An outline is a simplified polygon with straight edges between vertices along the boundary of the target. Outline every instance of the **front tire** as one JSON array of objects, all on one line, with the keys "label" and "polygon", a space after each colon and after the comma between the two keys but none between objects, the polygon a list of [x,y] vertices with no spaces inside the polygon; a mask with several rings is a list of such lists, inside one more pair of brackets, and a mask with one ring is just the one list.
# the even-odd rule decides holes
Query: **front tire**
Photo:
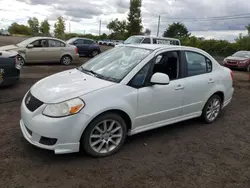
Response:
[{"label": "front tire", "polygon": [[17,58],[20,62],[20,65],[23,66],[25,65],[25,61],[23,57],[20,55],[18,55]]},{"label": "front tire", "polygon": [[247,72],[250,72],[250,63],[247,67]]},{"label": "front tire", "polygon": [[101,115],[94,119],[88,126],[84,132],[81,139],[81,148],[84,149],[87,154],[92,156],[95,157],[104,157],[109,156],[115,153],[121,148],[125,141],[127,134],[127,127],[125,122],[122,117],[116,114],[112,113],[108,113]]},{"label": "front tire", "polygon": [[67,55],[66,55],[62,57],[60,61],[61,63],[62,64],[67,66],[67,65],[71,64],[72,60],[71,56]]},{"label": "front tire", "polygon": [[220,97],[219,96],[215,94],[216,95],[214,95],[209,99],[204,107],[202,114],[202,116],[201,116],[204,121],[209,124],[213,123],[215,120],[216,122],[216,120],[220,113],[222,105],[222,101]]}]

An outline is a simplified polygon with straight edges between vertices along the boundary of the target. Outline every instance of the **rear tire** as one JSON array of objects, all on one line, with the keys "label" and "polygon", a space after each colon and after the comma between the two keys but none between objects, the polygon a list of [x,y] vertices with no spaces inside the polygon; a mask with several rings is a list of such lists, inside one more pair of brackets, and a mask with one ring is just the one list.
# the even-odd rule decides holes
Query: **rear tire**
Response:
[{"label": "rear tire", "polygon": [[81,148],[89,155],[95,157],[104,157],[109,156],[115,153],[121,148],[125,141],[127,134],[127,127],[125,122],[122,117],[114,113],[107,113],[99,116],[92,121],[85,130],[82,136],[81,141]]},{"label": "rear tire", "polygon": [[61,64],[68,66],[70,63],[71,65],[72,59],[72,57],[68,55],[66,55],[62,57],[60,61]]},{"label": "rear tire", "polygon": [[209,124],[213,123],[215,120],[216,122],[216,120],[220,113],[222,106],[222,99],[216,94],[209,98],[209,99],[203,109],[202,114],[201,116],[204,121]]},{"label": "rear tire", "polygon": [[98,55],[99,55],[100,52],[96,50],[93,50],[91,54],[92,57],[94,57]]}]

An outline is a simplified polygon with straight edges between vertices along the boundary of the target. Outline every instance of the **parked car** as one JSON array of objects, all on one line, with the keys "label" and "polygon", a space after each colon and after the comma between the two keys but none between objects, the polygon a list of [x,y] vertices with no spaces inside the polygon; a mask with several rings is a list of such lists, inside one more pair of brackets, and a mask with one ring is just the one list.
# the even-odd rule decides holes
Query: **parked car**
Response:
[{"label": "parked car", "polygon": [[78,60],[79,57],[78,50],[75,46],[70,45],[59,39],[54,38],[50,37],[33,37],[25,40],[15,45],[11,45],[5,46],[0,47],[0,50],[7,50],[5,51],[12,50],[17,51],[20,55],[20,60],[23,64],[28,63],[40,63],[55,62],[59,62],[64,65],[69,65],[72,61],[77,60]]},{"label": "parked car", "polygon": [[65,41],[69,44],[74,45],[78,48],[78,52],[80,56],[84,56],[84,55],[88,56],[92,56],[93,57],[101,53],[101,50],[99,46],[94,40],[85,38],[81,38],[75,37],[76,38],[72,38],[67,41]]},{"label": "parked car", "polygon": [[0,51],[0,86],[7,86],[15,84],[19,79],[20,77],[20,70],[22,66],[21,62],[18,59],[18,53],[16,52],[12,52]]},{"label": "parked car", "polygon": [[11,36],[9,32],[6,30],[0,30],[0,35],[5,36]]},{"label": "parked car", "polygon": [[98,43],[99,45],[103,45],[103,41],[101,40],[99,40]]},{"label": "parked car", "polygon": [[234,92],[232,74],[231,70],[220,65],[212,56],[200,49],[182,46],[162,45],[141,45],[120,46],[104,52],[77,68],[61,72],[38,81],[25,95],[21,105],[21,115],[20,126],[24,137],[32,144],[41,148],[52,150],[57,154],[76,152],[83,148],[90,156],[101,157],[110,155],[118,151],[122,146],[127,136],[193,118],[202,117],[206,123],[212,123],[217,119],[222,109],[230,103]]},{"label": "parked car", "polygon": [[176,45],[181,45],[181,43],[179,39],[163,37],[146,36],[144,35],[133,35],[135,36],[131,36],[124,41],[124,44],[159,44]]},{"label": "parked car", "polygon": [[231,56],[227,57],[223,60],[223,65],[226,67],[234,69],[240,69],[245,70],[249,72],[250,72],[250,51],[239,51],[235,53]]}]

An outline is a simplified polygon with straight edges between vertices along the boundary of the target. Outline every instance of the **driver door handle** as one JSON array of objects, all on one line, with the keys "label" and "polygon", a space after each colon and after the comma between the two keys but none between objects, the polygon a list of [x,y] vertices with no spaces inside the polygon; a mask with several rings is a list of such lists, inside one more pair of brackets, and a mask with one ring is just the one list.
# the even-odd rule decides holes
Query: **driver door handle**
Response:
[{"label": "driver door handle", "polygon": [[215,82],[211,77],[208,81],[208,83],[214,83]]},{"label": "driver door handle", "polygon": [[180,90],[184,89],[184,85],[183,87],[180,83],[175,89],[176,90]]}]

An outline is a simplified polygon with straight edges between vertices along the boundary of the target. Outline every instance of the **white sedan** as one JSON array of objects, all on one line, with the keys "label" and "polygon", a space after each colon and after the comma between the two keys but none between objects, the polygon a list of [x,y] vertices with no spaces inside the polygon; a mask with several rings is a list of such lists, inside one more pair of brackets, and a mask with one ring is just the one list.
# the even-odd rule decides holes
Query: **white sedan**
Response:
[{"label": "white sedan", "polygon": [[77,68],[61,72],[45,78],[34,84],[24,97],[21,106],[21,117],[20,124],[21,130],[26,140],[37,147],[52,150],[57,154],[77,152],[83,148],[90,156],[101,157],[110,155],[118,151],[122,146],[127,136],[197,117],[202,117],[206,123],[213,123],[217,118],[221,110],[230,103],[233,95],[233,73],[227,68],[222,66],[209,54],[199,49],[181,46],[141,44],[121,46],[107,51],[99,55]]}]

